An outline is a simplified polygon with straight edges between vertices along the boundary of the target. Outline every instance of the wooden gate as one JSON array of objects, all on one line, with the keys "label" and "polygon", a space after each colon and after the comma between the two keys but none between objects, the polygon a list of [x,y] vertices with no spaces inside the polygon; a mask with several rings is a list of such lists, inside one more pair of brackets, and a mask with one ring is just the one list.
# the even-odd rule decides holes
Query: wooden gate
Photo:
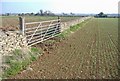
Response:
[{"label": "wooden gate", "polygon": [[25,23],[25,18],[23,17],[19,17],[20,23],[20,29],[22,33],[26,38],[27,42],[28,45],[31,46],[44,41],[48,39],[52,38],[59,34],[61,30],[60,25],[60,20],[59,16],[57,20],[52,20],[39,22],[35,22]]}]

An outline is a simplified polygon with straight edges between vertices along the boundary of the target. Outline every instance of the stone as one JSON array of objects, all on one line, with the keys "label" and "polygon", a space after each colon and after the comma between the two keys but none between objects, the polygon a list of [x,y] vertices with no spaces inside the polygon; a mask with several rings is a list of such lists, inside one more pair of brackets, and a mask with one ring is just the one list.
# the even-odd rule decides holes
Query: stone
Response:
[{"label": "stone", "polygon": [[21,35],[19,31],[6,31],[0,30],[0,49],[3,49],[1,50],[0,50],[0,54],[3,54],[4,52],[4,56],[6,53],[7,55],[15,49],[23,49],[25,47],[26,48],[27,47],[26,38],[22,35]]},{"label": "stone", "polygon": [[34,70],[30,67],[27,67],[26,70],[32,71]]}]

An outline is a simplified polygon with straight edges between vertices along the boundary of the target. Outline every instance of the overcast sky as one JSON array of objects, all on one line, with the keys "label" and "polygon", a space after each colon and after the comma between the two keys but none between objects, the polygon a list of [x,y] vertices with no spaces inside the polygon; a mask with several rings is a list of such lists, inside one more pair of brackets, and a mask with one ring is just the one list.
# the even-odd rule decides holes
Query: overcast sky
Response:
[{"label": "overcast sky", "polygon": [[70,13],[70,12],[77,13],[97,13],[101,12],[108,13],[118,13],[118,3],[120,0],[22,0],[24,1],[20,0],[22,1],[18,0],[3,0],[1,1],[2,5],[2,13],[25,13],[32,12],[36,13],[41,9],[45,10],[49,10],[55,13],[63,13],[61,12]]}]

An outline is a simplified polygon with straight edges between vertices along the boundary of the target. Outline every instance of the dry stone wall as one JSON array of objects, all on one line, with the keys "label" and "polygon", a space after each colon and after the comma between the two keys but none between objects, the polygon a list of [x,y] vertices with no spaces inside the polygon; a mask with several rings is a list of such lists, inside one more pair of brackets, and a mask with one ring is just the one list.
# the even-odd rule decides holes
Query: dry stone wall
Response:
[{"label": "dry stone wall", "polygon": [[6,31],[0,30],[0,54],[3,55],[10,55],[10,51],[11,52],[15,49],[22,49],[27,47],[27,45],[25,37],[22,36],[19,31]]},{"label": "dry stone wall", "polygon": [[[10,67],[7,63],[6,65],[5,59],[6,61],[8,57],[14,56],[13,50],[14,52],[15,49],[19,49],[23,51],[28,51],[29,50],[27,45],[25,37],[18,31],[6,31],[0,30],[0,73],[3,73],[5,69],[6,71],[7,68],[11,68]],[[24,53],[24,58],[26,54],[27,56],[27,52],[25,55]],[[1,74],[0,77],[2,76]]]},{"label": "dry stone wall", "polygon": [[92,18],[90,17],[84,17],[82,18],[78,18],[80,19],[73,20],[66,22],[62,22],[61,25],[61,32],[67,29],[71,26],[75,25],[82,22],[87,19]]}]

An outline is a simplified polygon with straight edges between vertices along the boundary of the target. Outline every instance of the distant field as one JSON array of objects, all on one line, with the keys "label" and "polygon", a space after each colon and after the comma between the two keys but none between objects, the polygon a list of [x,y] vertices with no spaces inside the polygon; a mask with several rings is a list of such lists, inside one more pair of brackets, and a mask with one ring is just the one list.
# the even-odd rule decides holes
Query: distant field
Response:
[{"label": "distant field", "polygon": [[[7,29],[17,29],[17,28],[19,25],[19,17],[17,16],[3,16],[2,19],[2,23],[0,23],[1,28],[0,26],[0,28]],[[50,16],[52,17],[48,16],[26,16],[25,18],[25,22],[32,22],[43,21],[56,19],[59,17],[56,16],[54,17]],[[60,17],[62,22],[64,22],[76,19],[81,18],[79,17]]]}]

